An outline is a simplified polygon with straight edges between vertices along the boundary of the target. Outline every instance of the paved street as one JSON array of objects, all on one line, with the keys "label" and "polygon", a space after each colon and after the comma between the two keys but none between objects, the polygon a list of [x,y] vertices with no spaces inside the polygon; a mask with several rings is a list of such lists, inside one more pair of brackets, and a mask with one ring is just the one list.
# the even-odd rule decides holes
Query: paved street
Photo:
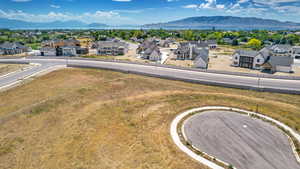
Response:
[{"label": "paved street", "polygon": [[[269,91],[274,91],[282,90],[285,92],[290,91],[296,93],[300,93],[300,80],[287,80],[279,79],[261,78],[242,76],[220,74],[214,73],[210,73],[187,70],[176,69],[174,68],[160,67],[148,65],[144,65],[127,63],[109,62],[103,61],[81,60],[75,60],[69,59],[68,64],[74,66],[80,66],[98,68],[130,72],[152,76],[182,80],[207,84],[222,85],[220,86],[243,88],[250,89],[259,87]],[[42,65],[42,66],[17,74],[11,75],[5,78],[0,79],[0,87],[6,85],[26,76],[57,65],[65,65],[67,60],[61,59],[2,59],[1,62],[16,62],[27,61],[31,63],[38,63]]]},{"label": "paved street", "polygon": [[186,120],[184,124],[184,130],[188,140],[195,146],[201,150],[217,158],[235,166],[236,168],[241,169],[300,169],[300,165],[297,162],[287,137],[285,134],[276,127],[257,119],[253,119],[247,116],[232,112],[216,111],[208,111],[193,116]]}]

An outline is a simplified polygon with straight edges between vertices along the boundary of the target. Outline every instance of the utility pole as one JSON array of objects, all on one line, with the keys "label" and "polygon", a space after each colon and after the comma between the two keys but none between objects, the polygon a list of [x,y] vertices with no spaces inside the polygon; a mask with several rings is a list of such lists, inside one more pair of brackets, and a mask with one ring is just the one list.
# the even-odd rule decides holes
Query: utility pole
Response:
[{"label": "utility pole", "polygon": [[[260,80],[261,80],[259,75],[257,72],[257,78],[258,78],[257,82],[258,92],[262,91],[261,90],[260,85]],[[256,113],[260,112],[259,111],[259,105],[257,101],[256,108]]]}]

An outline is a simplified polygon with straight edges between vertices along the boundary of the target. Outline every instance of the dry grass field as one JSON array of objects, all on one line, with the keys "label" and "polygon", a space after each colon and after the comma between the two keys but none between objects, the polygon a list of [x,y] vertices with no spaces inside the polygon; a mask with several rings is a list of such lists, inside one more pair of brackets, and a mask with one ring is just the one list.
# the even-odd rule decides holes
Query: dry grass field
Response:
[{"label": "dry grass field", "polygon": [[251,110],[255,110],[257,103],[260,111],[282,121],[295,129],[300,130],[300,95],[275,94],[208,86],[154,78],[108,71],[84,69],[64,69],[39,77],[35,80],[18,87],[0,93],[0,169],[7,169],[206,169],[206,167],[192,160],[177,148],[173,143],[170,137],[169,130],[170,123],[178,113],[190,108],[208,105],[219,105],[232,106]]},{"label": "dry grass field", "polygon": [[8,73],[13,72],[27,67],[30,65],[26,65],[10,64],[0,64],[0,76],[3,75],[7,74]]}]

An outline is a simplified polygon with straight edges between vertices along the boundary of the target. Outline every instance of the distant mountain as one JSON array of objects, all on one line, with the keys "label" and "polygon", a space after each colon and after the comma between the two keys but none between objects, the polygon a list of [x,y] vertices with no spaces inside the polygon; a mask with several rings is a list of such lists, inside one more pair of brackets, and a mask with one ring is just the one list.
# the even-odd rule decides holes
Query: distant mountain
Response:
[{"label": "distant mountain", "polygon": [[99,23],[92,23],[87,25],[90,27],[96,27],[94,28],[98,27],[102,27],[101,28],[105,27],[109,27],[110,26],[105,24]]},{"label": "distant mountain", "polygon": [[181,29],[211,29],[214,27],[217,29],[244,30],[261,29],[275,30],[286,29],[300,29],[300,23],[288,22],[283,22],[276,20],[256,18],[254,17],[244,17],[222,16],[202,16],[200,17],[191,17],[179,20],[163,23],[152,24],[144,25],[143,28],[158,28]]},{"label": "distant mountain", "polygon": [[[23,29],[30,28],[69,28],[84,27],[88,27],[89,25],[85,23],[78,21],[63,21],[45,22],[41,23],[33,22],[28,22],[17,20],[0,18],[0,28],[8,28],[12,29],[19,28],[25,28]],[[97,24],[97,26],[103,25],[102,26],[105,24]]]}]

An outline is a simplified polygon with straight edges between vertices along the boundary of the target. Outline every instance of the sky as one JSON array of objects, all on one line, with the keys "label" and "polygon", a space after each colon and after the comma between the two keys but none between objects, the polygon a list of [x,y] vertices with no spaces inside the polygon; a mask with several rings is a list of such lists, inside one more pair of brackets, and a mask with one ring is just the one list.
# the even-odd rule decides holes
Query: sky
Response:
[{"label": "sky", "polygon": [[143,24],[164,22],[196,16],[226,16],[256,17],[270,19],[275,19],[283,21],[287,21],[300,22],[300,0],[0,0],[0,18],[14,19],[33,22],[41,22],[62,21],[75,20],[87,23],[101,23],[115,25],[120,25]]}]

